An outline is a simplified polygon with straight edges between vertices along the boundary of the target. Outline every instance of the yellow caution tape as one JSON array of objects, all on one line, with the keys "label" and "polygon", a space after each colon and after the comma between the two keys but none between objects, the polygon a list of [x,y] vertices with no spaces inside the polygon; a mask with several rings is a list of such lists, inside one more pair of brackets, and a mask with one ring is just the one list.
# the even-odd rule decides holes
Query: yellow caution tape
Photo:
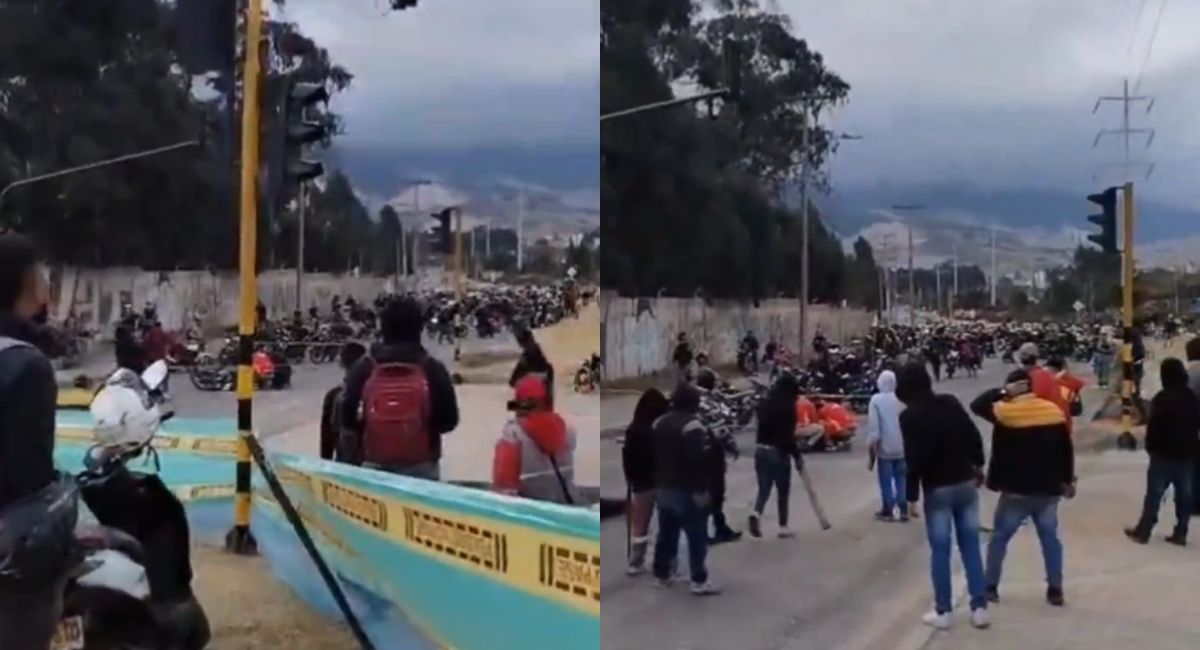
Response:
[{"label": "yellow caution tape", "polygon": [[[236,456],[237,439],[168,434],[157,434],[154,439],[153,447],[160,451],[172,450],[185,451],[202,454],[226,456]],[[61,426],[56,429],[56,439],[71,441],[93,442],[94,438],[93,430],[89,427],[69,426]]]}]

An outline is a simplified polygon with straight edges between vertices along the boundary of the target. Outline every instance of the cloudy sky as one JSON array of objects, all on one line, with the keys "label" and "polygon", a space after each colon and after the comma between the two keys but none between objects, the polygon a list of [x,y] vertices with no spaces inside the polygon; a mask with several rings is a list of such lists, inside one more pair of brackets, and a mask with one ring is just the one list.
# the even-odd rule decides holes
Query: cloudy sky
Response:
[{"label": "cloudy sky", "polygon": [[1158,131],[1149,151],[1135,135],[1132,157],[1158,163],[1149,181],[1134,171],[1141,195],[1184,206],[1200,206],[1200,63],[1200,2],[1187,0],[778,0],[779,8],[792,16],[795,28],[852,87],[849,106],[822,117],[838,130],[862,134],[865,140],[845,143],[833,165],[834,184],[908,183],[952,179],[991,185],[1087,188],[1124,181],[1118,169],[1091,180],[1099,164],[1123,159],[1120,137],[1107,138],[1095,149],[1092,142],[1099,129],[1121,127],[1121,104],[1108,102],[1092,114],[1097,95],[1121,95],[1122,78],[1157,101],[1148,116],[1143,102],[1130,113],[1133,127],[1153,127]]},{"label": "cloudy sky", "polygon": [[387,11],[385,0],[287,0],[285,13],[355,75],[353,87],[334,101],[334,109],[346,116],[346,144],[397,147],[452,147],[493,144],[598,143],[599,65],[599,0],[421,0],[419,7],[401,12]]}]

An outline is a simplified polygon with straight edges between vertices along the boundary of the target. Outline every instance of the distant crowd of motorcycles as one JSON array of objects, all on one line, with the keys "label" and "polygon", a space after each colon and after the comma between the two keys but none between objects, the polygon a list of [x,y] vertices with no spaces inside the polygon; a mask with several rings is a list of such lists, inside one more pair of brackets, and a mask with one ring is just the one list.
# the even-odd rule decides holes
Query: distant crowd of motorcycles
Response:
[{"label": "distant crowd of motorcycles", "polygon": [[[819,331],[814,336],[808,362],[802,365],[791,351],[772,340],[763,346],[753,332],[748,332],[740,341],[736,357],[744,388],[737,388],[717,375],[704,351],[696,351],[685,334],[678,335],[673,360],[682,380],[692,382],[702,391],[701,419],[732,454],[737,450],[732,436],[751,424],[770,386],[782,373],[794,376],[803,396],[819,404],[836,403],[854,413],[865,414],[872,394],[876,393],[879,374],[886,369],[895,369],[913,360],[924,360],[936,380],[952,379],[964,373],[974,377],[989,356],[1012,365],[1015,351],[1025,342],[1035,342],[1045,357],[1092,365],[1103,386],[1119,345],[1117,329],[1103,324],[1015,323],[996,324],[975,322],[932,325],[923,327],[883,326],[874,328],[868,336],[853,339],[844,346],[830,341]],[[851,448],[853,434],[834,441],[817,433],[811,440],[801,440],[802,451],[839,451]],[[1141,330],[1134,330],[1134,360],[1138,364],[1145,355]]]},{"label": "distant crowd of motorcycles", "polygon": [[[291,366],[307,363],[322,364],[338,360],[342,346],[348,341],[371,342],[378,338],[378,315],[393,294],[381,294],[371,303],[333,295],[327,311],[314,306],[306,313],[294,312],[290,318],[270,319],[264,305],[258,304],[256,331],[253,344],[253,362],[256,383],[260,389],[290,388]],[[576,313],[592,296],[586,293],[578,294],[570,284],[553,287],[491,287],[468,292],[460,303],[452,291],[434,291],[415,295],[426,308],[426,335],[438,344],[453,344],[474,335],[480,339],[491,339],[516,326],[539,328],[555,324]],[[205,391],[233,390],[235,384],[239,339],[236,328],[228,329],[215,350],[208,342],[196,317],[179,337],[163,334],[153,305],[147,305],[141,313],[129,312],[118,327],[118,338],[136,332],[137,344],[147,349],[147,358],[164,357],[173,372],[186,372],[195,388]]]}]

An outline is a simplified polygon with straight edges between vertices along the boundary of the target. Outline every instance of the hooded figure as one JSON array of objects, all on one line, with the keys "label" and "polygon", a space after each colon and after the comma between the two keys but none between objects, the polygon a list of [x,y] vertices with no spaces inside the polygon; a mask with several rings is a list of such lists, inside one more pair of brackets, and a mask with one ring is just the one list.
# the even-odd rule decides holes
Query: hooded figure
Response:
[{"label": "hooded figure", "polygon": [[497,491],[543,501],[572,504],[576,502],[573,474],[573,462],[576,443],[576,433],[560,415],[551,410],[545,382],[540,377],[529,375],[519,380],[515,388],[514,405],[515,417],[506,424],[495,449],[493,468],[493,488]]},{"label": "hooded figure", "polygon": [[669,401],[661,391],[652,388],[643,393],[636,405],[632,420],[627,429],[622,453],[623,467],[628,488],[630,539],[630,552],[627,569],[627,575],[637,575],[643,572],[648,542],[649,523],[654,511],[654,449],[653,424],[669,410]]},{"label": "hooded figure", "polygon": [[876,382],[879,392],[871,397],[868,407],[867,424],[867,436],[871,457],[876,466],[881,494],[882,507],[876,517],[882,520],[891,520],[898,509],[899,520],[908,520],[909,515],[906,498],[907,469],[904,460],[904,443],[899,422],[900,413],[905,408],[895,394],[897,379],[891,370],[881,372]]}]

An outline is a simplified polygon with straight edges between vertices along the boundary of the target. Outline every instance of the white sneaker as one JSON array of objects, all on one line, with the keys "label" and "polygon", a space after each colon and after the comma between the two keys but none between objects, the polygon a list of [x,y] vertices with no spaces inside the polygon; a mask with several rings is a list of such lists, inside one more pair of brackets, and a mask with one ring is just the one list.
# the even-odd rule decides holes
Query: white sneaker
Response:
[{"label": "white sneaker", "polygon": [[926,613],[922,618],[922,623],[939,630],[950,630],[952,622],[950,613],[945,613],[939,614],[935,610]]},{"label": "white sneaker", "polygon": [[794,532],[790,528],[786,527],[781,527],[778,532],[778,537],[782,539],[794,537]]},{"label": "white sneaker", "polygon": [[703,583],[693,583],[691,587],[691,593],[695,596],[703,596],[716,595],[721,593],[721,587],[710,580]]},{"label": "white sneaker", "polygon": [[641,575],[646,571],[644,565],[628,565],[626,571],[626,576],[633,577]]},{"label": "white sneaker", "polygon": [[672,576],[667,578],[657,578],[655,581],[655,587],[661,589],[669,589],[673,586],[674,580]]},{"label": "white sneaker", "polygon": [[987,629],[990,625],[990,619],[987,608],[983,607],[973,610],[970,617],[972,626],[978,629]]}]

